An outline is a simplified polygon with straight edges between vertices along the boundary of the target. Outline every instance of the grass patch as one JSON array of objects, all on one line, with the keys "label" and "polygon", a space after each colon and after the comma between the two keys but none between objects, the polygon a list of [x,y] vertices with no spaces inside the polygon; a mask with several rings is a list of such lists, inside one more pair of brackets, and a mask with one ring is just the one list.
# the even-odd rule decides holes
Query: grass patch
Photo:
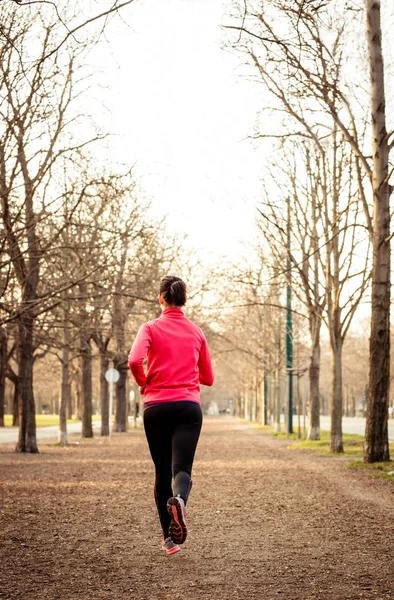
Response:
[{"label": "grass patch", "polygon": [[277,437],[281,439],[298,440],[298,434],[294,432],[291,434],[289,434],[285,431],[279,431],[281,432],[274,431],[272,428],[271,432],[274,437]]},{"label": "grass patch", "polygon": [[293,449],[302,449],[311,451],[319,455],[334,457],[337,456],[358,456],[362,457],[363,449],[364,436],[355,434],[343,434],[344,454],[332,454],[330,451],[330,431],[321,430],[320,435],[321,439],[316,441],[302,440],[298,439],[298,432],[289,435],[284,431],[276,432],[271,429],[271,433],[276,437],[284,439],[288,439],[293,442],[289,447]]},{"label": "grass patch", "polygon": [[[394,460],[380,463],[375,463],[367,464],[362,461],[363,453],[364,436],[356,434],[343,434],[343,440],[344,450],[343,454],[332,454],[330,451],[330,431],[321,430],[321,439],[317,441],[301,441],[297,439],[288,447],[295,449],[305,449],[311,451],[316,454],[334,458],[345,457],[358,458],[348,464],[347,467],[357,469],[364,470],[376,477],[381,477],[389,480],[394,481]],[[389,448],[390,452],[390,456],[394,457],[394,443],[390,443]],[[275,433],[273,434],[283,437],[287,436],[285,432],[281,432],[280,434]],[[290,436],[289,439],[294,439],[294,436]],[[393,471],[392,475],[388,474]]]},{"label": "grass patch", "polygon": [[[360,470],[364,471],[368,473],[372,476],[386,479],[394,482],[394,460],[384,462],[370,463],[365,463],[361,460],[357,460],[352,462],[347,465],[347,468],[356,470]],[[392,444],[390,448],[390,455],[393,455],[394,449],[394,444]]]},{"label": "grass patch", "polygon": [[298,442],[294,447],[311,450],[321,455],[332,456],[362,456],[363,450],[364,436],[356,434],[343,434],[343,441],[344,453],[339,455],[330,453],[330,444],[331,440],[329,431],[322,430],[320,433],[322,439],[315,441],[309,441],[307,440]]},{"label": "grass patch", "polygon": [[[38,427],[57,426],[59,423],[59,415],[48,415],[36,414],[36,426]],[[8,414],[5,417],[5,427],[12,427],[12,415]],[[81,421],[77,419],[68,419],[67,422],[69,424],[76,423],[80,423]],[[93,416],[93,420],[101,418],[97,416]]]}]

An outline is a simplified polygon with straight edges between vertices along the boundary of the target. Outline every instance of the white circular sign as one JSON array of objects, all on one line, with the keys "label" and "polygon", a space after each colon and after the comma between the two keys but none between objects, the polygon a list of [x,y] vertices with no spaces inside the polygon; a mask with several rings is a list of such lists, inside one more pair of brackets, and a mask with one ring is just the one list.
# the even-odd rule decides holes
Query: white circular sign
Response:
[{"label": "white circular sign", "polygon": [[113,368],[106,370],[105,377],[108,383],[116,383],[119,379],[120,375],[119,371]]}]

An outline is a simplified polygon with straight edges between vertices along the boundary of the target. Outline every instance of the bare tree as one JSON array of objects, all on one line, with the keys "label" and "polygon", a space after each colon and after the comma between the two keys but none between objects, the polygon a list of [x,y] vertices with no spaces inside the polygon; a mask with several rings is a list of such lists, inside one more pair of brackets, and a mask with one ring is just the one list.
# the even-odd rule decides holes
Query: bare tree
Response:
[{"label": "bare tree", "polygon": [[[372,114],[368,120],[373,121],[374,138],[373,159],[365,135],[365,124],[369,117],[365,108],[369,95],[364,89],[363,72],[355,82],[354,71],[350,80],[345,77],[343,64],[349,57],[349,49],[359,43],[362,26],[360,8],[356,3],[347,3],[345,10],[342,2],[318,3],[313,2],[273,0],[262,7],[247,10],[240,26],[234,26],[239,35],[238,42],[251,58],[267,88],[278,102],[274,108],[282,108],[289,116],[286,133],[270,131],[263,134],[282,138],[290,132],[312,138],[317,135],[321,138],[332,129],[332,122],[353,153],[359,182],[359,197],[374,246],[373,259],[373,289],[369,392],[370,400],[369,420],[376,439],[379,432],[380,442],[367,442],[365,460],[372,460],[372,446],[387,448],[387,410],[389,374],[388,368],[389,344],[389,264],[388,260],[390,238],[389,231],[388,200],[391,189],[389,185],[388,154],[392,146],[386,128],[384,106],[384,75],[380,23],[380,2],[366,2],[369,30],[369,53],[372,77]],[[364,180],[369,184],[372,191],[374,207],[371,211]],[[381,450],[380,457],[389,455]]]},{"label": "bare tree", "polygon": [[380,0],[367,0],[366,5],[368,52],[371,86],[370,92],[371,106],[373,169],[371,175],[374,207],[373,212],[373,260],[372,283],[372,310],[370,344],[369,382],[368,389],[368,410],[364,456],[365,462],[371,462],[389,460],[388,428],[387,423],[390,385],[390,217],[389,152],[393,145],[387,132],[385,108],[385,89],[381,21]]},{"label": "bare tree", "polygon": [[4,427],[4,415],[5,393],[6,372],[7,360],[7,338],[6,333],[3,327],[0,327],[0,427]]},{"label": "bare tree", "polygon": [[[332,137],[317,145],[305,142],[298,144],[292,163],[284,158],[276,172],[283,203],[278,206],[269,199],[262,213],[265,236],[276,257],[285,251],[290,255],[293,270],[298,277],[299,285],[293,280],[293,288],[298,298],[307,307],[312,344],[312,353],[320,355],[320,350],[314,345],[320,336],[320,325],[323,320],[329,330],[332,356],[331,452],[343,452],[341,420],[343,406],[342,355],[343,344],[357,309],[369,283],[368,252],[369,237],[366,231],[361,205],[357,200],[358,184],[354,160],[345,143],[338,141],[335,127]],[[286,208],[286,197],[289,193],[294,206],[289,223]],[[293,246],[289,248],[287,242],[287,227],[293,232]],[[368,249],[365,253],[358,250],[366,244]],[[310,367],[312,371],[320,364],[313,363]],[[311,381],[309,385],[315,387],[316,382]]]},{"label": "bare tree", "polygon": [[[279,273],[277,262],[271,265],[269,261],[270,255],[260,243],[251,257],[242,264],[228,268],[227,285],[223,283],[220,306],[223,316],[216,317],[216,326],[212,333],[213,354],[224,358],[225,365],[230,355],[233,362],[239,366],[239,373],[237,385],[237,414],[251,420],[257,420],[264,424],[270,422],[279,430],[282,405],[285,401],[284,392],[286,375],[284,369],[284,328],[286,307],[283,303],[284,275]],[[272,388],[269,405],[266,390],[267,380]]]},{"label": "bare tree", "polygon": [[[37,452],[33,383],[34,322],[38,314],[38,302],[41,260],[44,253],[44,247],[39,236],[39,224],[44,212],[46,186],[57,159],[65,152],[65,148],[58,146],[66,124],[65,115],[71,101],[72,77],[75,57],[70,58],[64,75],[60,75],[59,64],[55,54],[51,63],[42,60],[27,70],[22,66],[21,58],[24,54],[28,33],[37,25],[37,21],[29,17],[20,19],[15,10],[2,11],[1,28],[8,41],[2,46],[0,59],[2,79],[2,95],[0,109],[4,125],[0,142],[0,186],[3,226],[7,241],[7,249],[21,292],[18,310],[11,310],[18,323],[18,360],[21,395],[19,440],[17,451]],[[51,42],[49,27],[42,39],[42,57],[47,52]],[[48,91],[50,86],[60,93],[57,109],[53,108],[55,93]],[[42,208],[38,209],[38,201],[42,200]],[[23,203],[18,200],[23,193]],[[26,78],[32,83],[27,85]]]},{"label": "bare tree", "polygon": [[[37,452],[33,382],[33,376],[35,323],[39,316],[60,303],[65,289],[84,283],[79,280],[59,281],[55,288],[48,286],[42,276],[44,264],[49,254],[56,253],[64,226],[55,216],[60,211],[64,197],[59,185],[64,176],[64,170],[75,171],[88,144],[105,137],[96,132],[84,139],[79,135],[78,124],[84,117],[73,109],[73,103],[87,84],[84,78],[77,80],[77,74],[88,40],[76,45],[72,30],[59,38],[59,20],[56,12],[52,17],[38,3],[28,2],[36,5],[33,10],[24,11],[13,2],[2,8],[0,27],[3,43],[0,49],[0,67],[2,78],[0,98],[0,111],[3,122],[0,138],[0,190],[3,246],[8,256],[0,265],[2,273],[13,272],[18,287],[17,302],[2,302],[2,322],[15,321],[18,327],[17,361],[19,370],[18,379],[21,397],[18,451]],[[129,3],[116,3],[100,16],[110,13]],[[38,55],[32,59],[30,42],[33,35]],[[48,220],[59,226],[49,231],[47,225]],[[71,211],[75,210],[84,197],[83,192]],[[86,25],[99,17],[94,17],[85,22]]]},{"label": "bare tree", "polygon": [[[96,22],[103,22],[96,35],[96,40],[104,34],[107,25],[110,19],[118,14],[121,10],[134,2],[134,0],[125,0],[122,2],[118,0],[114,0],[108,1],[108,7],[98,13],[93,15],[89,12],[82,10],[79,2],[70,2],[70,0],[65,0],[55,3],[50,0],[0,0],[5,5],[10,5],[14,11],[16,4],[21,12],[26,7],[34,6],[31,14],[43,12],[43,5],[47,5],[47,14],[51,11],[54,19],[58,22],[62,29],[61,33],[55,46],[49,50],[40,60],[44,60],[57,53],[66,45],[70,38],[77,40],[76,33],[89,28]],[[2,29],[0,35],[9,43],[7,31]],[[96,1],[102,7],[103,3]],[[23,13],[20,13],[20,17],[23,18]]]},{"label": "bare tree", "polygon": [[[320,362],[320,334],[326,302],[326,292],[321,260],[321,245],[320,238],[322,203],[319,197],[318,185],[312,165],[311,153],[313,149],[310,144],[297,141],[292,145],[291,155],[287,156],[285,147],[281,153],[281,159],[270,174],[270,181],[277,182],[282,201],[278,205],[266,195],[267,200],[259,211],[261,215],[260,228],[276,261],[285,253],[291,261],[291,273],[285,275],[289,279],[292,272],[291,285],[296,298],[307,310],[311,344],[309,370],[310,425],[309,432],[309,440],[320,440],[320,401],[319,384]],[[285,209],[286,204],[290,205],[290,223]],[[288,234],[290,230],[292,241],[290,246],[288,243]]]}]

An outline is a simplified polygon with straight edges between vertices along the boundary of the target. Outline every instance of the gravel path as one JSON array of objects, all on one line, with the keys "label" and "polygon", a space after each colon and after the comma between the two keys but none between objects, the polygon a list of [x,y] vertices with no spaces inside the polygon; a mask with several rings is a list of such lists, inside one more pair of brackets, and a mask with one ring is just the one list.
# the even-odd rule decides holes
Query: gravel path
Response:
[{"label": "gravel path", "polygon": [[289,600],[394,600],[394,484],[346,469],[346,460],[319,457],[288,449],[285,443],[233,418],[205,418],[202,436],[196,458],[193,490],[189,504],[189,536],[180,553],[167,557],[160,549],[160,533],[153,500],[153,470],[142,429],[114,435],[110,443],[107,439],[81,440],[79,444],[60,449],[47,441],[40,443],[40,455],[17,455],[6,444],[0,448],[0,553],[1,557],[0,600],[234,600],[271,600],[282,598]]}]

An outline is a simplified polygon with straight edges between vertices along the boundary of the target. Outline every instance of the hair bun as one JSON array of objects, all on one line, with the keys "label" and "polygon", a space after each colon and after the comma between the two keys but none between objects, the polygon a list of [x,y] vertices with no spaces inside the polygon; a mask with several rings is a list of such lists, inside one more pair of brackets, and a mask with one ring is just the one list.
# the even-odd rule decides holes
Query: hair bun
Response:
[{"label": "hair bun", "polygon": [[186,286],[182,279],[178,277],[172,276],[167,276],[161,281],[160,290],[160,294],[162,294],[167,303],[176,306],[183,306],[186,302]]}]

